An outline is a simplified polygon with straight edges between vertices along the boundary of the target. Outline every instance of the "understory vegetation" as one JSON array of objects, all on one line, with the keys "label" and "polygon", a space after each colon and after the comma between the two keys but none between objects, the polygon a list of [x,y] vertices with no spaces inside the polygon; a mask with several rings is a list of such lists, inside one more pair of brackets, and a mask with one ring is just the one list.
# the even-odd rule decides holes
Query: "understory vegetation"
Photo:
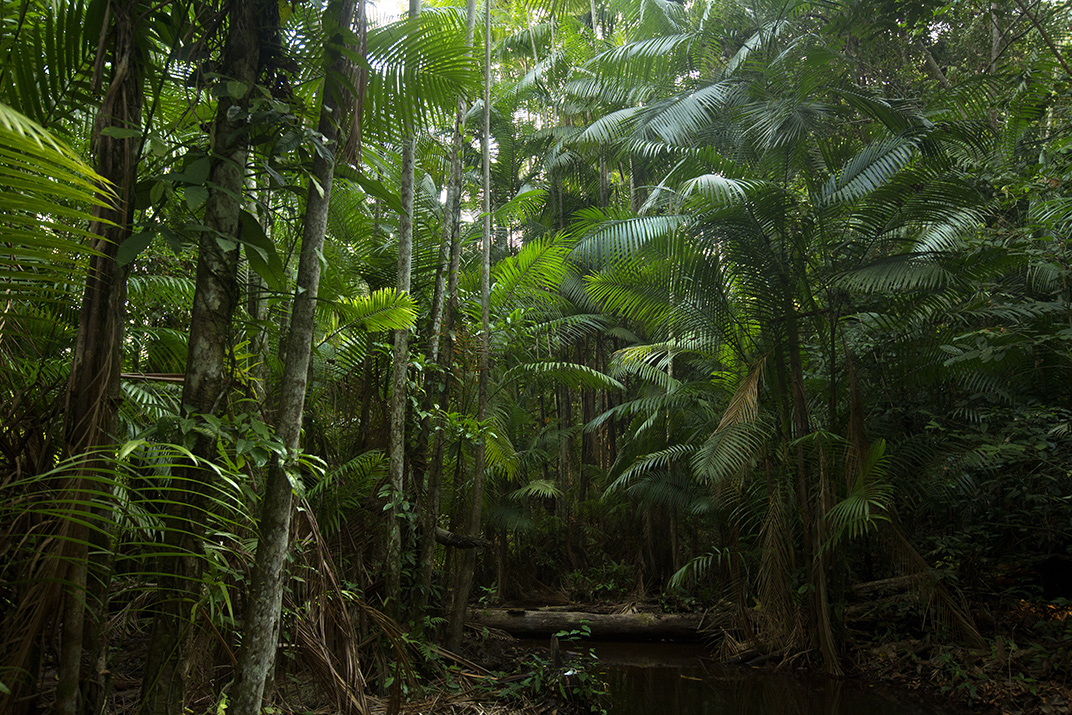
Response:
[{"label": "understory vegetation", "polygon": [[467,607],[583,605],[604,611],[702,613],[711,651],[728,660],[866,675],[1002,711],[1067,712],[1072,696],[1072,17],[1067,3],[1044,0],[740,0],[501,0],[486,6],[414,1],[401,17],[359,1],[0,0],[0,710],[6,713],[147,713],[372,712],[511,702],[519,709],[600,712],[603,686],[585,664],[518,652],[467,622]]}]

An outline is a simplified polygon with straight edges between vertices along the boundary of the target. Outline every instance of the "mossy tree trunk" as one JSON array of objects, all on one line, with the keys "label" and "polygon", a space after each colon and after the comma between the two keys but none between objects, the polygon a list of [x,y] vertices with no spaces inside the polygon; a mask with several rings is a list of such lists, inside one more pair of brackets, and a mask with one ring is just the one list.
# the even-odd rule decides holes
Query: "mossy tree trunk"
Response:
[{"label": "mossy tree trunk", "polygon": [[272,459],[266,484],[260,520],[260,532],[230,710],[236,715],[258,715],[261,711],[266,679],[275,661],[284,586],[284,564],[288,550],[293,503],[292,487],[287,475],[299,447],[312,344],[316,325],[315,312],[321,272],[321,254],[325,236],[337,150],[342,105],[341,98],[346,94],[339,80],[346,75],[347,63],[340,49],[350,33],[355,7],[355,0],[334,0],[325,11],[325,26],[337,29],[327,44],[326,53],[328,66],[323,86],[318,130],[333,155],[316,154],[307,195],[296,287],[291,314],[284,372],[280,386],[276,432],[286,448],[286,456]]},{"label": "mossy tree trunk", "polygon": [[[201,233],[182,405],[193,417],[225,413],[231,382],[229,367],[233,335],[232,318],[240,298],[237,278],[242,202],[249,137],[248,110],[259,74],[260,58],[264,37],[278,32],[278,4],[272,0],[229,3],[227,17],[228,29],[220,71],[238,91],[221,93],[212,130],[212,155],[204,222],[207,230]],[[158,603],[143,678],[141,712],[147,715],[182,715],[195,657],[190,646],[195,629],[196,609],[204,565],[202,555],[205,515],[210,508],[211,472],[194,463],[173,478],[180,485],[171,498],[165,519],[166,555],[161,558]],[[191,450],[200,460],[215,461],[218,447],[216,437],[198,433]]]}]

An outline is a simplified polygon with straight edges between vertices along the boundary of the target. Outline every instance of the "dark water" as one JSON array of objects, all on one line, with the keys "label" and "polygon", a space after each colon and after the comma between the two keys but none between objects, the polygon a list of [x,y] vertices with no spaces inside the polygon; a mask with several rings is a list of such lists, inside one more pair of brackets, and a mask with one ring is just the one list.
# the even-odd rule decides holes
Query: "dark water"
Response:
[{"label": "dark water", "polygon": [[835,680],[818,677],[804,679],[790,675],[765,672],[745,667],[719,665],[708,658],[702,647],[670,644],[603,643],[592,646],[599,658],[601,679],[607,683],[611,696],[610,715],[841,715],[949,715],[950,711],[922,704],[912,698],[850,680]]}]

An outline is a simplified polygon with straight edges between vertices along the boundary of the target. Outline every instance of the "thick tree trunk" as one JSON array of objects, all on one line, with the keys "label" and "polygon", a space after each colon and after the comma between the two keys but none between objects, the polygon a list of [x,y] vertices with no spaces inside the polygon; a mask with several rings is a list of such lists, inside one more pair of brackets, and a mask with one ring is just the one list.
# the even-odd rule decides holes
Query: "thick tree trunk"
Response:
[{"label": "thick tree trunk", "polygon": [[[117,194],[114,206],[96,208],[90,232],[96,235],[84,290],[80,320],[68,384],[64,417],[64,454],[71,459],[113,442],[112,431],[120,400],[121,346],[126,295],[126,270],[116,263],[117,248],[131,235],[134,215],[134,187],[137,177],[140,137],[117,138],[101,133],[108,128],[141,130],[143,65],[134,40],[137,0],[126,0],[110,4],[113,20],[110,26],[113,74],[94,125],[94,146],[98,173],[112,183]],[[81,515],[73,520],[66,544],[68,567],[55,712],[66,715],[78,712],[95,713],[103,710],[106,685],[106,643],[103,629],[111,565],[111,536],[107,511],[92,509],[88,504],[98,496],[106,498],[110,489],[98,480],[85,478],[90,471],[103,466],[98,458],[88,454],[72,476],[72,511]]]},{"label": "thick tree trunk", "polygon": [[[204,222],[208,229],[200,237],[196,284],[182,402],[192,415],[214,415],[223,412],[230,383],[228,360],[231,348],[233,311],[239,299],[237,281],[238,243],[248,142],[247,116],[249,100],[258,76],[262,29],[278,26],[278,5],[272,0],[230,3],[228,17],[229,25],[220,74],[245,85],[245,91],[238,100],[225,93],[220,98],[213,127],[213,154]],[[172,496],[165,520],[166,555],[160,562],[159,600],[143,677],[141,712],[145,715],[181,715],[195,659],[189,646],[195,629],[191,606],[198,600],[204,563],[201,554],[211,472],[194,464],[175,477],[182,484]],[[209,461],[216,459],[216,438],[198,435],[192,450],[198,458]]]},{"label": "thick tree trunk", "polygon": [[[294,466],[278,458],[273,459],[265,486],[258,543],[230,709],[236,715],[258,715],[261,711],[265,683],[275,659],[284,584],[284,564],[289,546],[290,527],[293,510],[292,488],[286,471]],[[284,372],[279,389],[279,403],[276,433],[287,448],[287,462],[298,452],[315,324],[315,311],[321,271],[320,257],[324,241],[335,165],[334,157],[326,157],[319,153],[314,158],[312,178],[308,188],[298,272],[291,316]],[[318,131],[332,152],[336,152],[343,91],[337,79],[345,74],[347,63],[339,49],[344,37],[336,34],[329,40],[326,52],[329,64],[322,92]],[[338,0],[327,7],[325,25],[347,33],[354,17],[355,0]]]}]

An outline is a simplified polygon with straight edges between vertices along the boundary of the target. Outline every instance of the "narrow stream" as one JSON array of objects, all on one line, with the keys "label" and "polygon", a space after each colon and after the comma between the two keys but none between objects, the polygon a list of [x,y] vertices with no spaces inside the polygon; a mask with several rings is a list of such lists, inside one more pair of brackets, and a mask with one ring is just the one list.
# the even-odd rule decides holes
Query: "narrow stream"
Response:
[{"label": "narrow stream", "polygon": [[611,696],[610,715],[657,715],[663,713],[677,715],[949,715],[952,711],[936,706],[926,706],[906,696],[855,681],[820,678],[804,679],[787,674],[770,673],[742,666],[722,666],[711,660],[701,646],[657,643],[594,643],[590,646],[601,661],[600,676],[608,685]]}]

